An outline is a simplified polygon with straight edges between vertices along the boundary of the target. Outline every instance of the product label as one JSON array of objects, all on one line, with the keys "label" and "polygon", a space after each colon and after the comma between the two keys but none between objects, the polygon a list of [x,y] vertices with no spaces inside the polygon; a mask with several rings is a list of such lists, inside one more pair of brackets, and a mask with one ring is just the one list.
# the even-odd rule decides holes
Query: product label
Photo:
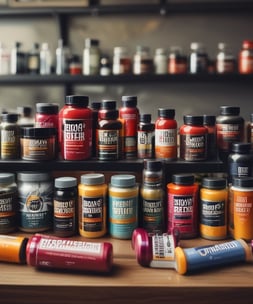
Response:
[{"label": "product label", "polygon": [[197,209],[196,211],[197,198],[196,194],[194,195],[176,195],[169,193],[168,196],[168,200],[169,204],[168,209],[168,231],[173,231],[174,228],[178,228],[182,236],[196,234],[197,232]]},{"label": "product label", "polygon": [[117,130],[98,130],[98,158],[102,160],[115,160],[119,159],[120,149],[120,142],[119,131]]},{"label": "product label", "polygon": [[232,142],[238,142],[242,141],[243,137],[243,126],[239,124],[217,124],[217,144],[219,149],[225,150],[225,151],[230,149],[230,146]]},{"label": "product label", "polygon": [[216,201],[218,202],[213,201],[209,201],[201,199],[200,210],[200,220],[201,224],[208,226],[216,227],[225,226],[226,224],[226,216],[225,201]]},{"label": "product label", "polygon": [[154,132],[138,131],[138,137],[137,141],[138,141],[137,147],[138,153],[138,158],[152,158],[153,154],[153,148]]},{"label": "product label", "polygon": [[150,264],[150,267],[159,268],[174,268],[174,263],[175,247],[174,240],[172,235],[165,234],[159,235],[155,234],[157,235],[152,236],[152,246],[153,258]]},{"label": "product label", "polygon": [[96,232],[101,231],[105,228],[103,227],[104,219],[104,207],[105,201],[103,196],[98,196],[100,197],[81,197],[82,204],[81,215],[82,221],[82,225],[81,229],[84,231],[91,232]]},{"label": "product label", "polygon": [[251,176],[251,170],[252,165],[247,164],[243,163],[230,163],[229,170],[229,175],[235,177],[235,176],[240,177],[247,176]]},{"label": "product label", "polygon": [[125,198],[121,198],[109,196],[109,220],[110,224],[109,226],[110,234],[114,237],[126,239],[131,239],[133,230],[137,228],[138,220],[138,198],[137,196]]},{"label": "product label", "polygon": [[40,160],[44,160],[51,159],[54,157],[55,153],[55,139],[49,139],[51,138],[45,139],[34,139],[22,138],[21,140],[22,146],[21,153],[22,151],[22,156],[24,159],[28,159],[35,160],[33,159]]},{"label": "product label", "polygon": [[83,119],[84,120],[78,119],[63,119],[63,139],[64,159],[74,160],[78,160],[87,158],[91,156],[91,122],[87,120]]},{"label": "product label", "polygon": [[180,138],[180,158],[181,158],[187,161],[192,161],[205,160],[207,156],[207,136],[205,135],[191,135],[187,134],[185,135],[181,135]]},{"label": "product label", "polygon": [[59,231],[57,232],[64,231],[73,231],[75,228],[75,215],[76,217],[75,210],[75,199],[71,200],[61,201],[54,199],[54,231]]},{"label": "product label", "polygon": [[156,200],[151,200],[143,199],[143,213],[142,211],[143,217],[143,227],[146,231],[151,232],[162,232],[163,230],[163,201],[162,199]]},{"label": "product label", "polygon": [[3,130],[2,128],[1,133],[1,158],[4,159],[13,158],[17,158],[18,156],[18,140],[17,130],[15,129]]},{"label": "product label", "polygon": [[16,213],[15,209],[16,201],[16,193],[14,192],[8,192],[10,193],[2,194],[0,196],[0,231],[4,231],[12,228],[16,226]]},{"label": "product label", "polygon": [[155,132],[155,153],[157,158],[167,158],[171,159],[172,158],[176,158],[177,154],[177,130],[175,129],[156,129]]}]

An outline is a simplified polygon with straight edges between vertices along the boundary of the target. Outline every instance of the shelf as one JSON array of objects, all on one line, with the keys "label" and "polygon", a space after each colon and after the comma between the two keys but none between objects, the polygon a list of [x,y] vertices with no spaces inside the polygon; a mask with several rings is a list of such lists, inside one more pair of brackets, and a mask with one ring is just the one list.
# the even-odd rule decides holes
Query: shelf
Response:
[{"label": "shelf", "polygon": [[96,75],[92,76],[76,75],[38,75],[21,74],[17,75],[0,75],[0,85],[45,85],[78,85],[95,84],[99,85],[122,84],[131,84],[152,83],[154,82],[159,84],[184,83],[232,83],[230,82],[245,84],[253,83],[253,74],[246,75],[242,74],[179,74],[171,75],[173,74],[159,75],[154,74],[146,75],[114,75],[104,76]]},{"label": "shelf", "polygon": [[[105,275],[94,275],[85,273],[66,273],[62,271],[40,271],[30,266],[13,264],[1,263],[0,290],[2,302],[6,304],[18,303],[35,304],[45,303],[45,296],[47,303],[75,304],[92,303],[128,303],[184,303],[186,299],[188,303],[202,304],[214,302],[228,304],[242,303],[245,298],[245,303],[250,303],[253,296],[253,263],[230,266],[186,276],[180,275],[173,269],[142,268],[137,262],[129,240],[103,239],[92,240],[96,242],[107,241],[112,242],[114,255],[114,264],[112,273]],[[181,247],[193,247],[215,243],[201,239],[181,241]],[[81,239],[77,235],[76,239]]]}]

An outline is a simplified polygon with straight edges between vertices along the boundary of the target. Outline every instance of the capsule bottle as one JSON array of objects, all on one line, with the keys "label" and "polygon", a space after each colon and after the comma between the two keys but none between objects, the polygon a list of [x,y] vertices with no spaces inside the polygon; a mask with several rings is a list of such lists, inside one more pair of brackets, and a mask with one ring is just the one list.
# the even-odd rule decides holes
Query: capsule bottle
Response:
[{"label": "capsule bottle", "polygon": [[137,155],[139,159],[149,159],[154,158],[155,137],[155,124],[151,122],[151,114],[140,114],[140,121],[138,126],[137,135]]}]

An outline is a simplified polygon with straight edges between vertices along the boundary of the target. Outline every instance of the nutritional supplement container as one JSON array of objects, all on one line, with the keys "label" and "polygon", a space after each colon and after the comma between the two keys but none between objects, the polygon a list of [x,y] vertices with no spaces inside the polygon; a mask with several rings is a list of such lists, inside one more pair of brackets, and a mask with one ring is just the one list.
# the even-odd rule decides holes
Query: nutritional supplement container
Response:
[{"label": "nutritional supplement container", "polygon": [[59,105],[55,103],[36,103],[35,123],[36,128],[37,127],[44,128],[56,128],[58,131],[58,119]]},{"label": "nutritional supplement container", "polygon": [[20,236],[19,236],[0,235],[0,261],[11,263],[25,264],[26,262],[26,248],[28,240],[28,238]]},{"label": "nutritional supplement container", "polygon": [[151,122],[151,114],[140,114],[140,120],[138,125],[137,136],[137,155],[139,159],[149,159],[154,158],[155,137],[155,124]]},{"label": "nutritional supplement container", "polygon": [[244,74],[252,74],[253,72],[253,41],[249,40],[244,40],[242,44],[242,47],[239,53],[239,58],[238,67],[239,73]]},{"label": "nutritional supplement container", "polygon": [[81,179],[80,183],[78,187],[79,205],[79,214],[78,218],[79,224],[79,233],[83,236],[89,238],[94,238],[101,237],[106,234],[107,230],[107,184],[105,184],[105,178],[103,174],[97,173],[90,173],[88,174],[81,175]]},{"label": "nutritional supplement container", "polygon": [[112,73],[115,75],[126,74],[130,74],[132,71],[132,60],[130,56],[126,47],[115,47],[114,50],[113,58],[113,62]]}]

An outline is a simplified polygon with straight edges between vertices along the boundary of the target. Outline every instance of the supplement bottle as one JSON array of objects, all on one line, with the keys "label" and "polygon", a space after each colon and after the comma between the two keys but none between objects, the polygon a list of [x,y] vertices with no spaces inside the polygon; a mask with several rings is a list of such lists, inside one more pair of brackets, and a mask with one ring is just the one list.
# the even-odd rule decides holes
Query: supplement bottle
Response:
[{"label": "supplement bottle", "polygon": [[132,71],[132,60],[128,53],[128,51],[126,47],[115,47],[114,49],[113,62],[112,73],[115,75],[126,74],[130,74]]},{"label": "supplement bottle", "polygon": [[25,54],[22,49],[22,47],[21,49],[22,43],[18,42],[15,42],[15,43],[12,49],[11,48],[10,66],[10,71],[11,75],[22,74],[24,74],[26,71],[26,65]]},{"label": "supplement bottle", "polygon": [[213,160],[217,159],[217,141],[216,136],[217,132],[216,127],[216,116],[212,115],[203,115],[203,124],[207,129],[207,159],[209,160]]},{"label": "supplement bottle", "polygon": [[117,160],[122,158],[123,144],[123,126],[121,122],[118,118],[119,118],[119,113],[116,107],[116,101],[110,100],[103,100],[98,115],[97,138],[97,153],[98,159],[103,160]]},{"label": "supplement bottle", "polygon": [[155,123],[155,157],[161,159],[172,160],[177,159],[177,123],[175,119],[174,120],[175,114],[175,109],[167,109],[159,108],[158,111],[158,117]]},{"label": "supplement bottle", "polygon": [[114,238],[121,239],[131,239],[133,231],[137,228],[138,224],[138,209],[139,187],[137,183],[134,175],[122,174],[117,175],[111,175],[111,182],[109,186],[109,231],[110,235]]},{"label": "supplement bottle", "polygon": [[32,49],[28,52],[27,57],[27,69],[28,73],[33,74],[39,74],[40,70],[40,58],[39,47],[39,43],[33,43]]},{"label": "supplement bottle", "polygon": [[164,233],[164,226],[165,206],[163,186],[163,180],[162,161],[156,160],[144,160],[143,180],[141,188],[142,210],[141,214],[142,220],[142,226],[147,232],[152,233]]},{"label": "supplement bottle", "polygon": [[188,63],[187,56],[182,53],[182,49],[180,47],[174,46],[175,47],[171,47],[170,52],[168,58],[168,73],[171,74],[184,74],[188,72]]},{"label": "supplement bottle", "polygon": [[229,47],[226,43],[220,42],[218,45],[218,52],[216,62],[216,71],[218,74],[229,73],[234,73],[236,70],[236,62],[235,58],[232,53],[232,52]]},{"label": "supplement bottle", "polygon": [[99,45],[99,41],[100,40],[87,38],[86,40],[85,38],[85,47],[83,51],[83,75],[97,75],[99,74],[100,64],[100,54]]},{"label": "supplement bottle", "polygon": [[216,119],[217,137],[217,141],[218,155],[221,160],[226,162],[227,158],[231,151],[231,146],[233,142],[244,142],[244,119],[240,115],[240,107],[234,106],[220,106],[220,115]]},{"label": "supplement bottle", "polygon": [[151,122],[151,114],[140,114],[140,121],[138,126],[137,135],[137,155],[139,159],[149,159],[154,158],[155,137],[155,124]]},{"label": "supplement bottle", "polygon": [[18,114],[14,113],[4,113],[6,114],[2,114],[1,131],[1,159],[15,159],[19,158],[20,154],[20,148],[19,150],[20,142],[19,144],[20,138],[20,129],[17,123],[18,119]]},{"label": "supplement bottle", "polygon": [[18,201],[19,229],[24,232],[33,233],[40,232],[48,230],[53,227],[53,182],[50,174],[45,172],[32,172],[28,171],[26,172],[18,172],[17,176],[18,190]]},{"label": "supplement bottle", "polygon": [[92,136],[92,110],[88,108],[89,100],[89,96],[72,95],[66,96],[65,103],[66,107],[63,107],[61,114],[59,114],[59,130],[62,130],[61,140],[61,154],[63,159],[68,160],[85,160],[91,158]]},{"label": "supplement bottle", "polygon": [[168,61],[168,57],[166,49],[162,48],[158,48],[155,50],[154,63],[154,70],[155,74],[167,74],[168,70],[167,72]]},{"label": "supplement bottle", "polygon": [[202,179],[202,186],[200,190],[200,234],[202,238],[213,240],[219,240],[227,238],[227,222],[228,200],[228,190],[226,180],[225,178],[207,177]]},{"label": "supplement bottle", "polygon": [[244,40],[242,44],[242,48],[240,52],[239,51],[238,67],[239,73],[244,74],[252,74],[253,72],[253,41],[248,40]]},{"label": "supplement bottle", "polygon": [[206,52],[205,47],[202,43],[196,42],[194,42],[190,44],[191,52],[189,62],[190,60],[189,67],[190,71],[189,72],[193,74],[198,73],[207,73],[208,69],[208,56]]},{"label": "supplement bottle", "polygon": [[105,178],[103,174],[97,173],[90,173],[88,174],[81,175],[81,179],[80,183],[78,187],[79,205],[79,214],[78,218],[79,224],[79,232],[83,237],[90,238],[96,238],[101,237],[105,235],[107,231],[107,184],[105,184]]},{"label": "supplement bottle", "polygon": [[180,139],[180,159],[187,161],[202,161],[207,159],[207,140],[208,132],[207,128],[203,124],[203,116],[199,116],[185,115],[183,119],[184,119],[184,125],[181,126],[179,131]]},{"label": "supplement bottle", "polygon": [[15,174],[13,173],[0,173],[0,234],[7,234],[16,230],[17,226],[17,186],[15,180]]},{"label": "supplement bottle", "polygon": [[250,143],[245,143],[239,142],[237,143],[232,143],[231,153],[229,155],[227,160],[228,172],[228,180],[231,184],[234,177],[253,176],[253,159],[252,148]]},{"label": "supplement bottle", "polygon": [[199,187],[195,180],[194,175],[188,174],[173,174],[172,177],[172,183],[167,184],[168,206],[168,223],[167,230],[169,234],[175,228],[179,230],[180,234],[180,238],[184,239],[189,238],[194,238],[198,236],[198,205]]},{"label": "supplement bottle", "polygon": [[58,130],[58,126],[59,120],[58,115],[59,109],[59,105],[55,103],[36,103],[35,123],[35,126],[41,128],[46,128],[44,127],[51,128],[56,128],[56,130]]},{"label": "supplement bottle", "polygon": [[0,235],[0,261],[3,262],[14,263],[21,264],[25,264],[26,262],[26,247],[28,242],[28,238],[20,236]]},{"label": "supplement bottle", "polygon": [[133,74],[137,75],[144,74],[150,74],[154,72],[154,66],[153,59],[150,54],[150,50],[149,47],[137,46],[135,56],[134,54],[133,70]]},{"label": "supplement bottle", "polygon": [[119,118],[120,118],[123,125],[123,132],[124,136],[123,141],[124,149],[123,154],[123,158],[128,159],[135,159],[137,156],[137,128],[139,121],[139,110],[137,107],[137,96],[122,96],[122,106],[119,110]]},{"label": "supplement bottle", "polygon": [[253,239],[253,181],[253,177],[234,177],[233,180],[231,189],[232,195],[232,204],[234,213],[233,216],[234,227],[233,236],[235,240],[241,238],[248,242]]},{"label": "supplement bottle", "polygon": [[56,236],[62,237],[66,237],[75,235],[77,231],[77,201],[78,197],[77,188],[77,178],[73,177],[65,176],[67,177],[61,177],[55,178],[54,183],[54,194],[53,203],[54,207],[53,220],[53,229]]},{"label": "supplement bottle", "polygon": [[41,45],[40,54],[40,75],[47,75],[51,74],[51,73],[52,55],[47,42],[43,42]]}]

